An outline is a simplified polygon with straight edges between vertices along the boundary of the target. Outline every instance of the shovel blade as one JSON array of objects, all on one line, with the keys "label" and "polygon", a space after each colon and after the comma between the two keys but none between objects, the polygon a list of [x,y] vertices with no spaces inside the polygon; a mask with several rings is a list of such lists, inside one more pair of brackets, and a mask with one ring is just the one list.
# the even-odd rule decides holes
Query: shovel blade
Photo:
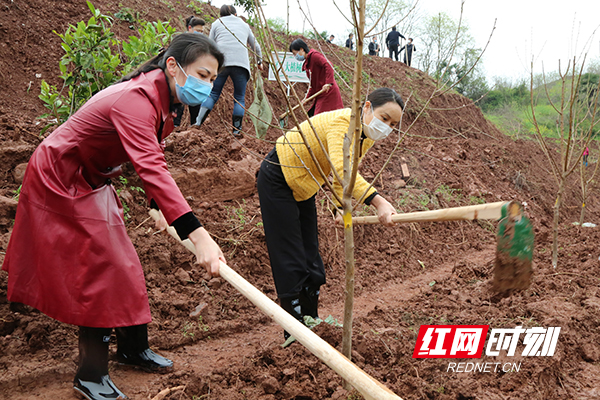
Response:
[{"label": "shovel blade", "polygon": [[499,225],[498,234],[498,241],[494,266],[494,274],[492,286],[495,291],[499,293],[509,293],[515,290],[522,290],[527,289],[530,285],[533,273],[532,262],[534,243],[534,233],[529,219],[524,216],[520,204],[516,203],[509,203],[502,211],[502,218]]}]

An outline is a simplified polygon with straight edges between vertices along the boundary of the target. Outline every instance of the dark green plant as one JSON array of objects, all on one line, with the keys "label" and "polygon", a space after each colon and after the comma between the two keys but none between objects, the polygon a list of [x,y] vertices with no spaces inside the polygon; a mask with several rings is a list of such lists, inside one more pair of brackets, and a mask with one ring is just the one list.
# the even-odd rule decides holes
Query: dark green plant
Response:
[{"label": "dark green plant", "polygon": [[201,15],[203,12],[200,1],[196,0],[191,0],[189,4],[186,7],[191,9],[196,15]]},{"label": "dark green plant", "polygon": [[[54,31],[62,40],[62,44],[65,54],[61,59],[59,66],[64,84],[60,91],[42,82],[42,86],[45,91],[40,96],[51,113],[43,116],[51,115],[57,119],[56,123],[62,123],[93,95],[113,83],[118,77],[117,69],[120,63],[119,55],[113,53],[113,49],[118,43],[110,29],[112,18],[103,14],[88,1],[87,4],[93,16],[86,22],[81,21],[76,25],[70,25],[64,34],[60,34]],[[67,95],[63,94],[66,88]]]},{"label": "dark green plant", "polygon": [[[116,13],[115,14],[115,18],[129,23],[132,24],[136,23],[140,18],[139,17],[139,12],[135,12],[135,11],[129,8],[123,8]],[[130,28],[134,28],[131,25]]]},{"label": "dark green plant", "polygon": [[80,22],[76,25],[70,25],[64,34],[55,33],[62,39],[62,46],[65,52],[59,64],[63,85],[60,90],[42,80],[40,98],[49,111],[40,118],[51,118],[49,123],[42,131],[42,135],[49,126],[61,124],[92,96],[101,90],[109,86],[144,62],[157,54],[162,47],[166,47],[175,31],[167,22],[141,22],[136,36],[130,36],[128,41],[119,41],[110,30],[112,19],[103,14],[88,1],[87,4],[93,16],[86,22]]},{"label": "dark green plant", "polygon": [[171,27],[168,21],[164,22],[159,21],[151,22],[143,21],[138,31],[138,37],[134,36],[129,36],[129,42],[122,41],[123,55],[127,62],[123,68],[122,74],[126,75],[147,60],[151,58],[159,52],[161,48],[168,46],[171,40],[172,35],[176,32],[175,28]]}]

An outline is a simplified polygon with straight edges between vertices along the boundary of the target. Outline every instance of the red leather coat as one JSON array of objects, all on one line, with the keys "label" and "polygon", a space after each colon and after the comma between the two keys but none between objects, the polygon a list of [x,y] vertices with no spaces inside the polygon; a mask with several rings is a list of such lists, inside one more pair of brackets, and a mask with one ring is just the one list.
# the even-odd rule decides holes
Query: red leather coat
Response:
[{"label": "red leather coat", "polygon": [[326,112],[344,108],[340,91],[335,79],[333,67],[323,54],[313,49],[311,49],[307,55],[301,70],[305,70],[310,80],[310,89],[307,95],[309,97],[321,90],[325,84],[333,84],[329,91],[318,96],[315,100],[314,107],[315,105],[314,115]]},{"label": "red leather coat", "polygon": [[2,268],[8,271],[8,300],[27,304],[60,321],[75,325],[93,327],[119,327],[149,323],[151,319],[143,271],[137,255],[125,228],[122,208],[114,187],[106,179],[120,174],[120,164],[130,160],[142,180],[149,200],[154,199],[169,223],[191,210],[167,169],[161,142],[173,129],[170,107],[170,91],[163,70],[157,69],[132,80],[114,85],[98,93],[39,145],[28,164],[20,194],[14,227]]}]

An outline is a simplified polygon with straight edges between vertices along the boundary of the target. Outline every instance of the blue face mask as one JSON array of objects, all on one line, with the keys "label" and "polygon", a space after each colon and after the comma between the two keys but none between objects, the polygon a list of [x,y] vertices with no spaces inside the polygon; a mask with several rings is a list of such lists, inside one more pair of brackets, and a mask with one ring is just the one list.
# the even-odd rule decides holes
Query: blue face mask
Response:
[{"label": "blue face mask", "polygon": [[296,53],[295,57],[297,61],[304,61],[305,59],[305,57],[303,55],[297,54]]},{"label": "blue face mask", "polygon": [[178,84],[175,79],[176,87],[176,95],[181,102],[189,106],[195,106],[200,105],[207,99],[210,94],[212,89],[212,85],[194,76],[186,74],[182,67],[177,63],[182,72],[186,75],[187,78],[183,87]]}]

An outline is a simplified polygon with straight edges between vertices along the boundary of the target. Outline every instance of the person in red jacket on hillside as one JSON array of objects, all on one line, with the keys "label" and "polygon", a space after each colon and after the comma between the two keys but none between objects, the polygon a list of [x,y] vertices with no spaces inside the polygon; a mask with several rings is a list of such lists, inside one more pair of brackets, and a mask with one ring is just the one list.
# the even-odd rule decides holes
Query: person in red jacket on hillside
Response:
[{"label": "person in red jacket on hillside", "polygon": [[111,332],[115,327],[118,362],[151,371],[169,371],[174,363],[149,349],[147,326],[151,318],[143,270],[124,223],[123,209],[110,179],[121,174],[120,164],[130,161],[141,179],[150,204],[162,212],[157,225],[160,230],[172,224],[182,239],[188,238],[195,246],[199,263],[214,275],[218,275],[220,261],[225,261],[222,251],[196,218],[168,170],[163,151],[164,140],[173,130],[173,111],[176,104],[199,105],[207,98],[224,58],[214,42],[202,34],[182,33],[174,38],[170,46],[120,82],[97,93],[39,145],[29,161],[22,186],[14,225],[2,268],[8,272],[8,299],[12,302],[25,303],[62,322],[79,326],[79,364],[74,380],[74,390],[89,400],[124,399],[128,398],[114,384],[108,375],[108,354]]},{"label": "person in red jacket on hillside", "polygon": [[298,61],[304,61],[302,70],[306,71],[307,75],[310,80],[310,86],[308,91],[305,96],[305,100],[322,89],[326,91],[315,98],[313,105],[309,108],[308,115],[311,117],[318,114],[343,108],[343,104],[340,91],[335,79],[333,67],[324,55],[315,50],[311,50],[302,39],[295,39],[290,46],[290,50]]}]

